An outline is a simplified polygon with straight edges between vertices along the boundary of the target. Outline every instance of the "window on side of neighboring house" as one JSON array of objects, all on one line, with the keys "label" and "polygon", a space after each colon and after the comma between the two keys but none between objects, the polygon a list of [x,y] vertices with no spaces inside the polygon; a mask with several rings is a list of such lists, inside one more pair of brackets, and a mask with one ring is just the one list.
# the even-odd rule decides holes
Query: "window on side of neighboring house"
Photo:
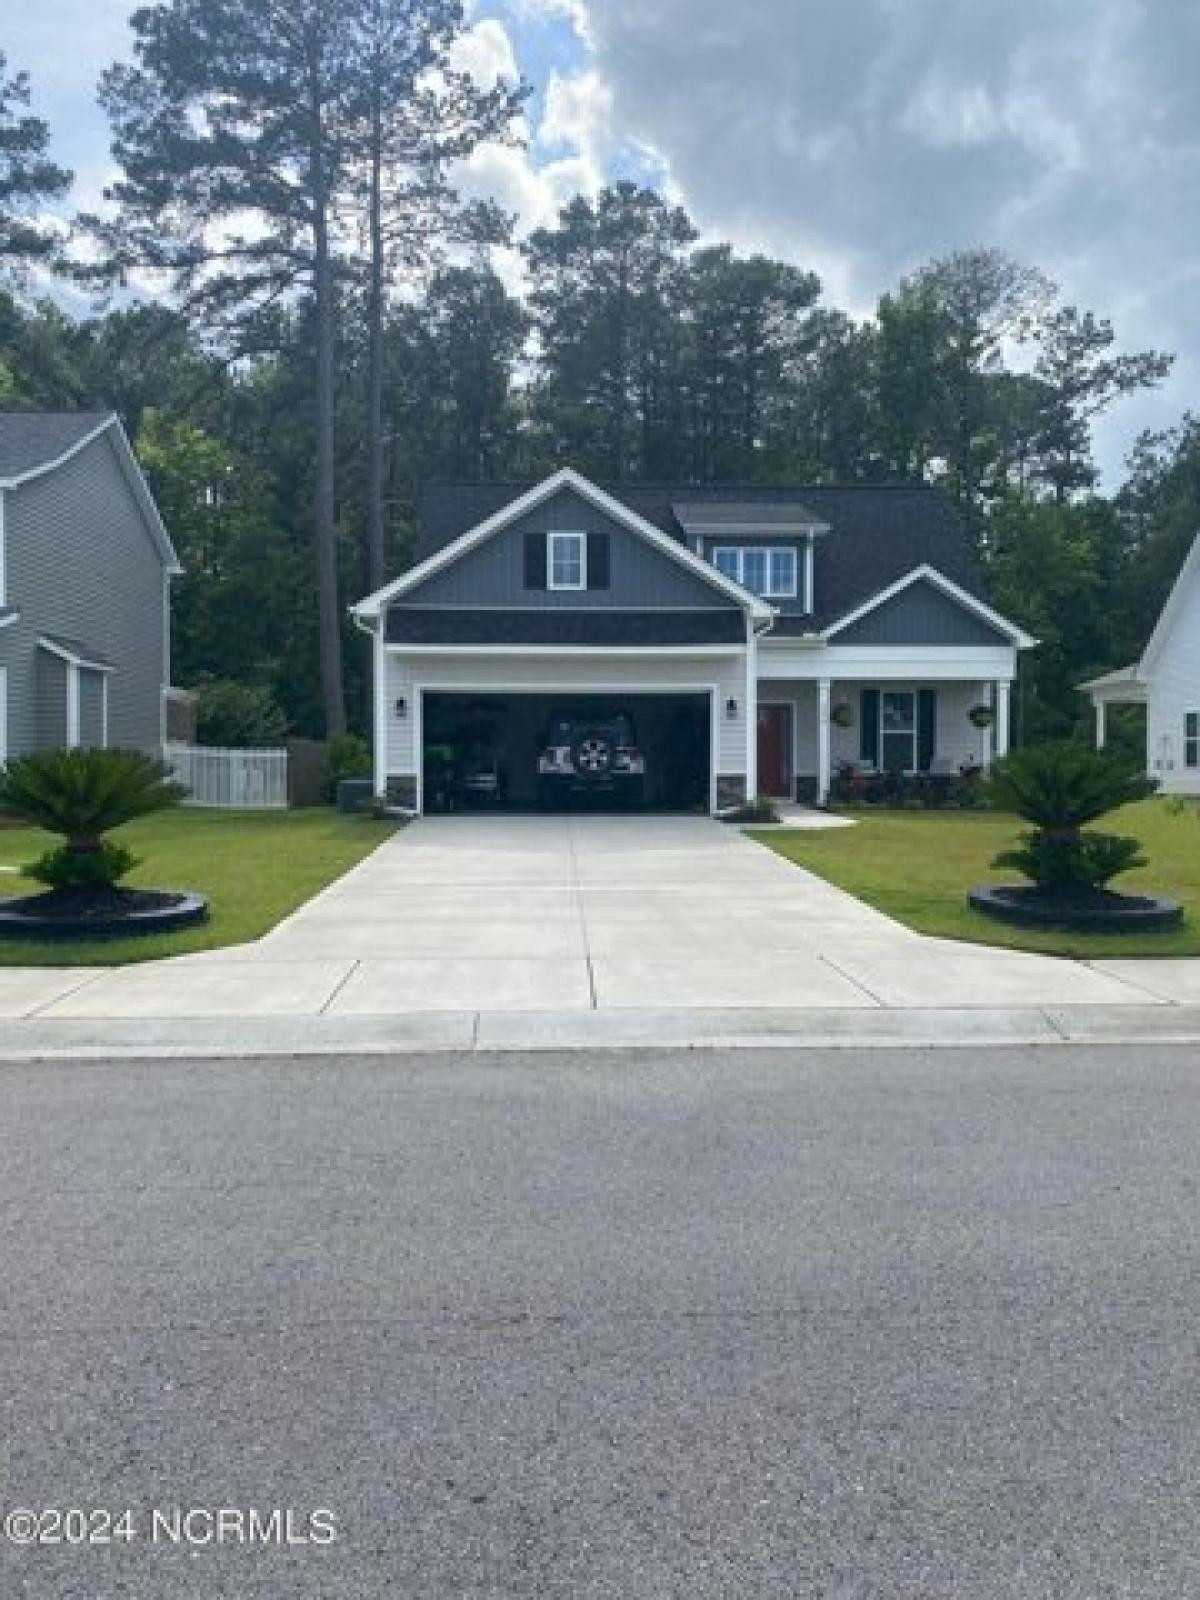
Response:
[{"label": "window on side of neighboring house", "polygon": [[1189,768],[1200,768],[1200,711],[1190,711],[1185,714],[1184,725],[1184,765]]}]

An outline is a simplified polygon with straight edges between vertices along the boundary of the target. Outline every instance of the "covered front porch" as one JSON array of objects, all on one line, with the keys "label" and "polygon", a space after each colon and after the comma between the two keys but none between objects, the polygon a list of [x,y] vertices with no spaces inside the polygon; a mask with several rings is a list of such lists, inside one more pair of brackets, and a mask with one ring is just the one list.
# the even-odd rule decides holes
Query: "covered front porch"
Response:
[{"label": "covered front porch", "polygon": [[852,678],[822,677],[807,680],[761,677],[757,686],[757,785],[761,795],[826,804],[838,776],[868,779],[876,775],[947,777],[988,770],[995,759],[1008,751],[1011,689],[1009,679],[933,680],[907,677],[866,682]]}]

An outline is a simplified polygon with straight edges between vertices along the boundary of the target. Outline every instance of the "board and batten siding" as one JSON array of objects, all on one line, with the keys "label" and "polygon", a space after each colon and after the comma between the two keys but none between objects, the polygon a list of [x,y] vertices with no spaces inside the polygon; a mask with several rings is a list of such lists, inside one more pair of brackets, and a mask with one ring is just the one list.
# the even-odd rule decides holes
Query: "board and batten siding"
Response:
[{"label": "board and batten siding", "polygon": [[[693,608],[730,607],[729,598],[699,575],[679,564],[672,556],[614,520],[573,491],[564,489],[412,589],[393,605],[524,608]],[[605,588],[558,591],[526,586],[525,541],[527,534],[545,535],[552,531],[607,535],[609,543],[609,576]]]},{"label": "board and batten siding", "polygon": [[1169,632],[1162,642],[1153,665],[1147,705],[1147,748],[1149,773],[1160,780],[1166,793],[1200,794],[1200,769],[1185,766],[1184,728],[1186,714],[1200,711],[1200,567],[1192,566],[1192,582],[1179,598]]},{"label": "board and batten siding", "polygon": [[110,435],[103,433],[57,469],[3,494],[7,560],[6,603],[20,611],[20,620],[0,631],[0,663],[8,668],[8,753],[15,755],[65,740],[65,667],[36,646],[40,633],[70,639],[113,667],[109,683],[109,743],[156,752],[161,746],[162,695],[166,680],[166,576],[163,555],[129,486]]},{"label": "board and batten siding", "polygon": [[[716,690],[718,700],[716,766],[718,775],[741,775],[746,769],[746,689],[744,653],[705,657],[670,656],[659,659],[506,656],[487,658],[446,655],[424,656],[388,651],[385,706],[387,722],[386,768],[388,776],[408,776],[417,772],[417,693],[419,689],[461,692],[533,693],[547,696],[644,690],[665,693]],[[401,697],[406,702],[407,716],[398,717],[394,708]],[[731,698],[737,705],[736,717],[726,715],[726,705]]]}]

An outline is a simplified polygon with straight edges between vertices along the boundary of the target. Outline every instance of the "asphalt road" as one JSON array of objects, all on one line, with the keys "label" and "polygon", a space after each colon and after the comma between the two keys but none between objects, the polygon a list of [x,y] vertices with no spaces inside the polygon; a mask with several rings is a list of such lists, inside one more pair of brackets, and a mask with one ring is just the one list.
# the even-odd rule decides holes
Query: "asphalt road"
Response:
[{"label": "asphalt road", "polygon": [[[3,1507],[131,1514],[114,1543],[6,1545],[0,1550],[0,1595],[103,1600],[510,1597],[641,1600],[816,1596],[919,1600],[1183,1597],[1200,1593],[1199,1057],[1193,1049],[965,1050],[54,1065],[0,1067],[0,1490]],[[292,1509],[291,1544],[271,1510]]]}]

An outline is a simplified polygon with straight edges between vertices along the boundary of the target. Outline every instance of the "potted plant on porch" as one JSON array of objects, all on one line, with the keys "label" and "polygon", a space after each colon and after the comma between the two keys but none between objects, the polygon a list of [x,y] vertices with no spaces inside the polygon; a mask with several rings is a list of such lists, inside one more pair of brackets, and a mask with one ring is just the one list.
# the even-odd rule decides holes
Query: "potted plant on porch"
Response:
[{"label": "potted plant on porch", "polygon": [[107,837],[112,831],[136,819],[178,804],[186,792],[163,762],[137,751],[114,749],[62,749],[15,758],[0,773],[0,812],[60,836],[63,841],[25,869],[27,875],[48,886],[43,893],[0,900],[0,939],[107,938],[166,931],[203,920],[207,913],[207,901],[191,892],[121,888],[120,880],[139,863],[129,850]]},{"label": "potted plant on porch", "polygon": [[1088,830],[1086,826],[1117,809],[1152,795],[1157,782],[1130,768],[1121,757],[1070,741],[1027,748],[999,760],[984,787],[988,799],[996,809],[1011,811],[1034,826],[1020,837],[1018,847],[997,854],[993,867],[1014,869],[1031,881],[1029,885],[972,888],[967,898],[976,909],[1002,920],[1030,925],[1054,925],[1089,931],[1171,926],[1182,920],[1182,909],[1177,902],[1150,896],[1120,894],[1107,887],[1116,876],[1145,864],[1137,838]]}]

